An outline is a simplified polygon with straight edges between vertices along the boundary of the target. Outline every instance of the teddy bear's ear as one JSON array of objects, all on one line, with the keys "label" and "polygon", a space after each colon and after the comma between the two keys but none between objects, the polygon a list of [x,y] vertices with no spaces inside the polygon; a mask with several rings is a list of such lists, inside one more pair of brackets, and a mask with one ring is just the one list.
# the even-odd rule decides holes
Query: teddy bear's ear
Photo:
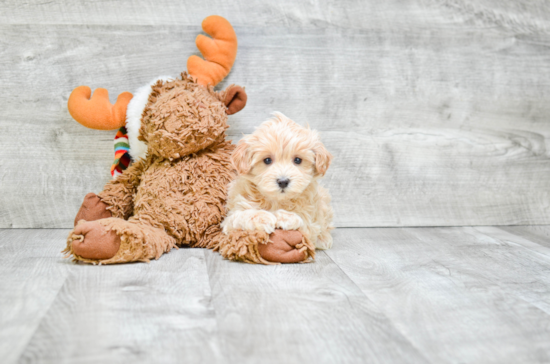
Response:
[{"label": "teddy bear's ear", "polygon": [[230,115],[237,113],[245,107],[247,100],[247,95],[244,89],[240,86],[230,86],[226,91],[225,98],[224,102],[227,108],[227,114]]}]

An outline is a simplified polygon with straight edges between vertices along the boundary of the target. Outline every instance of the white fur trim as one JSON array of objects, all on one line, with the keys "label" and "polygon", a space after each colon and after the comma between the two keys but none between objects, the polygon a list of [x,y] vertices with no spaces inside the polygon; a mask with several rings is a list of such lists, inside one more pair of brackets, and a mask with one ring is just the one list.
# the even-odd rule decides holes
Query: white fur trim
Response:
[{"label": "white fur trim", "polygon": [[161,76],[156,78],[148,84],[137,89],[127,107],[126,120],[126,126],[128,134],[128,138],[130,147],[129,153],[133,160],[136,161],[140,158],[145,159],[147,154],[147,146],[143,141],[138,140],[139,132],[141,125],[141,120],[143,112],[147,104],[149,96],[152,91],[152,85],[156,84],[158,80],[166,81],[175,79],[170,76]]}]

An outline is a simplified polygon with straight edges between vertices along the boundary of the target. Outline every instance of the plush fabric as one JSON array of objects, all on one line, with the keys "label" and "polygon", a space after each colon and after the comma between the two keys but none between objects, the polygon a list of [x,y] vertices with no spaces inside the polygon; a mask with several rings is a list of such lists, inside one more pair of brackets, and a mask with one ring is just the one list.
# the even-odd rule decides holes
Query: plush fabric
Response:
[{"label": "plush fabric", "polygon": [[246,104],[247,100],[247,95],[242,87],[238,86],[233,86],[235,87],[230,87],[226,93],[225,98],[225,103],[227,107],[227,115],[231,115],[236,113],[243,109]]},{"label": "plush fabric", "polygon": [[[259,244],[257,246],[258,251],[262,258],[269,261],[274,261],[282,263],[305,262],[315,258],[315,249],[314,245],[302,232],[295,230],[289,230],[277,229],[269,235],[269,243]],[[278,249],[271,249],[272,246]]]},{"label": "plush fabric", "polygon": [[207,37],[203,35],[198,35],[196,39],[196,44],[204,59],[194,55],[188,58],[187,65],[188,72],[193,76],[197,78],[199,84],[215,86],[224,78],[226,77],[233,65],[237,52],[237,37],[230,23],[222,17],[218,16],[208,16],[202,23],[202,27],[205,33],[209,34],[212,38]]},{"label": "plush fabric", "polygon": [[108,219],[102,219],[102,220],[87,222],[84,220],[80,220],[74,230],[73,235],[76,239],[72,241],[71,248],[74,256],[85,255],[91,259],[98,260],[108,259],[116,255],[120,251],[121,237],[113,230],[104,229],[102,223],[108,221]]},{"label": "plush fabric", "polygon": [[85,197],[83,202],[75,218],[74,223],[75,227],[80,220],[94,221],[99,219],[106,218],[113,216],[112,215],[108,208],[110,206],[105,203],[94,193],[88,193]]},{"label": "plush fabric", "polygon": [[[66,257],[73,256],[73,260],[96,264],[110,264],[140,261],[147,262],[153,259],[157,259],[164,253],[175,247],[175,239],[162,230],[145,224],[141,224],[134,219],[128,221],[115,218],[108,218],[92,222],[91,229],[79,230],[79,225],[88,223],[81,220],[74,231],[69,235],[66,249],[62,252],[66,253]],[[111,251],[112,242],[107,240],[113,239],[113,235],[117,236],[119,247],[108,257],[100,257],[105,252],[105,247]],[[79,246],[80,250],[74,248],[76,244],[89,246]]]},{"label": "plush fabric", "polygon": [[[218,249],[221,255],[228,259],[249,263],[270,264],[276,264],[297,261],[307,262],[315,258],[315,246],[298,231],[287,231],[278,229],[270,235],[263,231],[255,230],[251,231],[239,230],[234,230],[227,235],[223,234],[220,237],[220,243],[213,249]],[[267,254],[263,252],[268,244],[277,244],[281,249],[273,254],[274,250]],[[304,256],[297,259],[293,259],[295,253]]]},{"label": "plush fabric", "polygon": [[132,94],[128,92],[124,92],[119,95],[115,104],[113,105],[109,102],[108,90],[101,88],[97,88],[92,96],[91,89],[87,86],[79,86],[72,91],[68,101],[68,109],[72,117],[77,121],[86,127],[93,129],[104,130],[112,130],[117,129],[125,125],[126,113],[128,104],[132,98]]},{"label": "plush fabric", "polygon": [[129,146],[127,131],[125,127],[121,127],[115,136],[114,145],[115,159],[111,168],[111,174],[114,179],[119,175],[126,169],[127,169],[131,161],[131,158],[129,153],[130,149],[130,144]]},{"label": "plush fabric", "polygon": [[[109,182],[98,196],[112,217],[98,219],[92,227],[79,232],[78,224],[68,237],[66,252],[76,260],[98,264],[108,264],[155,259],[175,246],[204,247],[222,251],[230,259],[268,264],[257,253],[257,248],[250,246],[259,243],[254,233],[250,238],[227,237],[221,231],[220,225],[226,213],[225,206],[228,185],[235,177],[235,171],[229,158],[235,146],[225,139],[225,132],[228,127],[225,101],[226,91],[220,92],[196,83],[194,78],[184,73],[179,80],[164,81],[160,80],[154,85],[143,113],[140,137],[148,145],[147,158],[136,161],[116,179]],[[110,251],[113,243],[112,236],[100,231],[113,231],[120,238],[120,248],[111,256],[99,256],[97,244]],[[244,239],[248,239],[249,251],[241,249]],[[233,244],[237,245],[234,250],[225,246]]]},{"label": "plush fabric", "polygon": [[130,146],[129,152],[132,160],[136,161],[140,159],[145,159],[147,152],[147,146],[143,141],[139,140],[140,129],[143,112],[148,102],[149,96],[152,91],[152,86],[156,84],[160,80],[166,82],[175,78],[171,76],[162,76],[157,77],[147,84],[139,88],[134,92],[134,96],[130,102],[129,102],[126,114],[126,127],[128,134],[128,139]]}]

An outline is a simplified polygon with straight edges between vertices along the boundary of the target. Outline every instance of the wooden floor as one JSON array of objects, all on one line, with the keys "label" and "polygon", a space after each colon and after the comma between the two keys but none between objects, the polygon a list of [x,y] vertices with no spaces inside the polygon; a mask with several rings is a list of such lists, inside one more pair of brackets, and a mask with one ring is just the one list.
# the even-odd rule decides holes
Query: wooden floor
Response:
[{"label": "wooden floor", "polygon": [[199,249],[176,249],[155,262],[110,266],[91,266],[71,263],[60,254],[68,229],[0,230],[0,354],[1,363],[28,362],[71,363],[143,362],[302,363],[348,362],[375,363],[544,363],[550,362],[550,226],[509,227],[401,228],[341,228],[334,232],[335,248],[319,253],[314,264],[264,266],[235,263],[224,260],[216,253]]}]

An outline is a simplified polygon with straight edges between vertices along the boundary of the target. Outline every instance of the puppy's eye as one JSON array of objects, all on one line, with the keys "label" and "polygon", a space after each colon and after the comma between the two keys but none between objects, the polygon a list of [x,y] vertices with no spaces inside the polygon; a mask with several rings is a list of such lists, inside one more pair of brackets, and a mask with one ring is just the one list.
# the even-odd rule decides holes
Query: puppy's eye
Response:
[{"label": "puppy's eye", "polygon": [[272,159],[268,157],[269,158],[265,158],[264,161],[265,164],[268,165],[272,163]]},{"label": "puppy's eye", "polygon": [[297,164],[301,164],[302,160],[301,158],[297,157],[294,159],[294,163]]}]

